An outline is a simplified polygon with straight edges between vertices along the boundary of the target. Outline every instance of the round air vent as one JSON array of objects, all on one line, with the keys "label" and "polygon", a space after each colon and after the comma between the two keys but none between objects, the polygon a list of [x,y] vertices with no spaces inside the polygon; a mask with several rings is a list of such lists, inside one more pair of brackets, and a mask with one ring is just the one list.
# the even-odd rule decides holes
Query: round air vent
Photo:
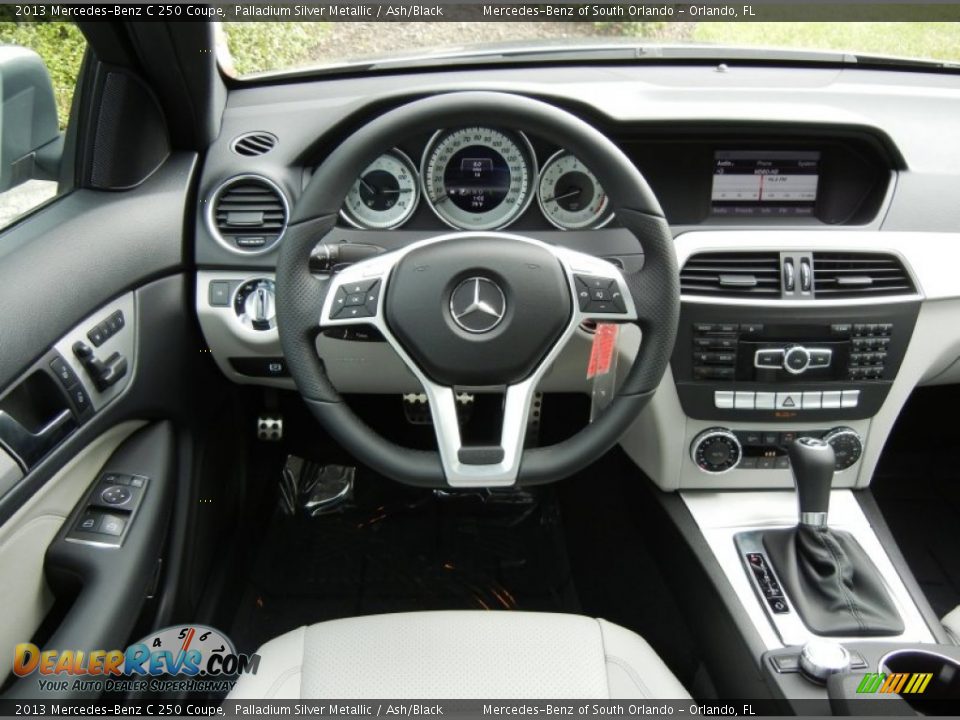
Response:
[{"label": "round air vent", "polygon": [[214,194],[208,206],[208,220],[210,229],[215,238],[231,251],[247,253],[258,253],[267,251],[279,241],[285,231],[289,210],[286,198],[277,185],[261,176],[244,175],[232,178],[221,185]]},{"label": "round air vent", "polygon": [[278,141],[276,136],[271,133],[263,131],[258,131],[244,134],[237,137],[233,142],[231,147],[234,152],[242,156],[251,157],[263,155],[269,152],[274,148]]}]

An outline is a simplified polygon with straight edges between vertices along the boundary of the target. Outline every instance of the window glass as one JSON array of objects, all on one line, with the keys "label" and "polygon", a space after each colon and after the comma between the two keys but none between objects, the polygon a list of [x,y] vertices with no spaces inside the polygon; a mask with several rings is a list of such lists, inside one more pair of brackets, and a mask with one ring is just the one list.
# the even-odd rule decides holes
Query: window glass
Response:
[{"label": "window glass", "polygon": [[320,69],[354,64],[353,70],[362,70],[364,65],[376,67],[372,60],[404,60],[412,64],[434,62],[438,55],[459,59],[504,48],[509,50],[536,49],[572,50],[617,44],[670,45],[682,56],[682,47],[750,48],[848,52],[859,56],[948,61],[960,60],[960,22],[602,22],[291,22],[239,21],[220,24],[219,59],[225,72],[236,77],[310,68]]},{"label": "window glass", "polygon": [[58,194],[57,182],[63,139],[86,43],[76,24],[65,22],[38,22],[26,23],[0,22],[0,78],[3,84],[4,122],[0,127],[7,156],[0,158],[0,229]]}]

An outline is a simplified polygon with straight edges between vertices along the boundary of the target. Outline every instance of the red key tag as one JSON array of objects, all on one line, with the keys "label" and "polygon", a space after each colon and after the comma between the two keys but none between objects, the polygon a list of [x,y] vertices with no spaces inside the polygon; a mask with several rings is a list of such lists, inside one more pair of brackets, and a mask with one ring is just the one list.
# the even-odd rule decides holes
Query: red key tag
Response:
[{"label": "red key tag", "polygon": [[611,368],[619,331],[619,325],[610,323],[598,323],[594,335],[586,376],[588,380],[609,373]]}]

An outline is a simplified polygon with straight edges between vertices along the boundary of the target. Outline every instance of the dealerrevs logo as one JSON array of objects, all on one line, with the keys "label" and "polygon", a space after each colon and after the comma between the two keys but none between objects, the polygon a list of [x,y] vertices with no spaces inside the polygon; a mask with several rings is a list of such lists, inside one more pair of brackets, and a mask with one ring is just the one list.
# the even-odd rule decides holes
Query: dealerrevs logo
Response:
[{"label": "dealerrevs logo", "polygon": [[[179,677],[194,680],[199,678],[223,680],[244,673],[256,674],[261,656],[238,654],[230,640],[216,629],[199,625],[186,626],[172,626],[150,635],[122,650],[40,649],[30,642],[16,645],[13,671],[18,677],[26,677],[36,673],[42,678],[56,677],[56,681],[41,682],[41,689],[59,690],[66,689],[72,680],[81,676],[88,681],[107,681],[110,686],[97,682],[95,689],[119,689],[120,684],[112,681],[139,678]],[[180,689],[209,689],[206,684],[181,684],[176,685]]]}]

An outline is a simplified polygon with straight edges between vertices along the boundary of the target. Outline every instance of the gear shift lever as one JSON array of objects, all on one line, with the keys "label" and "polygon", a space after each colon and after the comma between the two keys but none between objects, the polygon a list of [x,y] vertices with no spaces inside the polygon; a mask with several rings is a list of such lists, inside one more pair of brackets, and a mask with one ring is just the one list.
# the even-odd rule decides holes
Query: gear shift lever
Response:
[{"label": "gear shift lever", "polygon": [[872,636],[897,635],[903,632],[903,622],[872,561],[850,533],[829,528],[827,524],[831,487],[835,463],[834,450],[821,439],[802,437],[787,447],[797,491],[800,522],[794,527],[763,531],[763,545],[789,599],[805,625],[817,636]]},{"label": "gear shift lever", "polygon": [[830,494],[835,463],[835,456],[832,447],[822,440],[810,437],[801,437],[788,446],[788,451],[798,496],[800,525],[822,528],[827,526]]}]

